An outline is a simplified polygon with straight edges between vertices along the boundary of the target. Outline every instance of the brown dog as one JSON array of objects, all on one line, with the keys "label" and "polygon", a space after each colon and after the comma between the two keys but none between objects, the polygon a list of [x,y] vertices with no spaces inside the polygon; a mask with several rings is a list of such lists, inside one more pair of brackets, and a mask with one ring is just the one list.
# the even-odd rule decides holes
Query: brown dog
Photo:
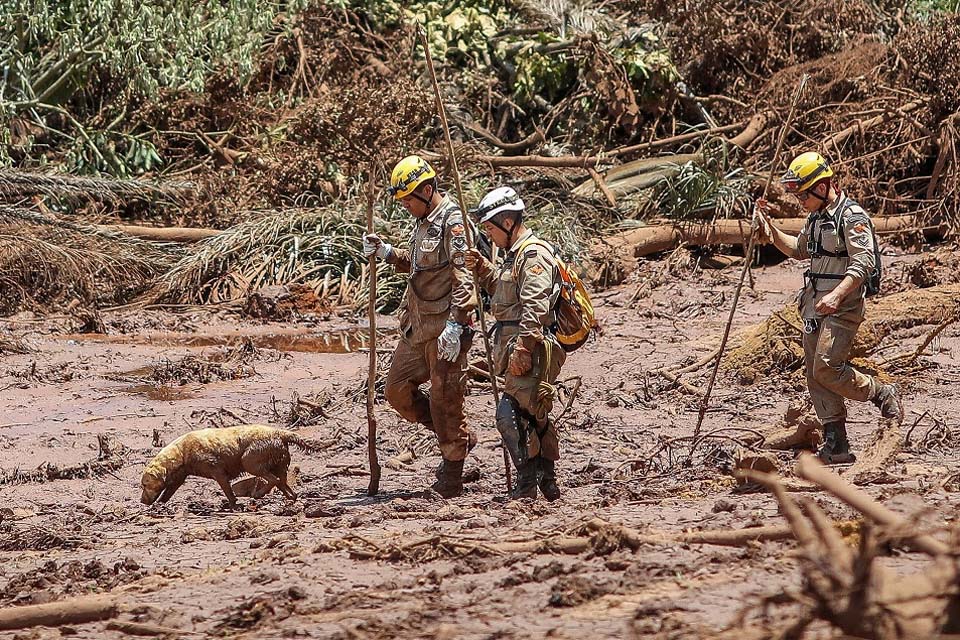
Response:
[{"label": "brown dog", "polygon": [[288,498],[295,500],[297,496],[287,483],[288,468],[291,460],[288,445],[292,444],[305,451],[319,451],[326,447],[308,442],[293,432],[264,425],[244,425],[227,428],[196,430],[183,435],[162,449],[145,468],[141,481],[142,489],[141,502],[152,505],[158,498],[162,503],[168,501],[190,475],[217,480],[232,507],[236,505],[236,499],[230,481],[244,473],[263,479],[267,484],[264,494],[275,486]]}]

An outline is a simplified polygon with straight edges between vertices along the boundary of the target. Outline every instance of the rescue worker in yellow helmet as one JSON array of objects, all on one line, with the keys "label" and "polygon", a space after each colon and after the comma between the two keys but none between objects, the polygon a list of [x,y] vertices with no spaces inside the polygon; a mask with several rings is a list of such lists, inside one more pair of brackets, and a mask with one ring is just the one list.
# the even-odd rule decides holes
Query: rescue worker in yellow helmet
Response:
[{"label": "rescue worker in yellow helmet", "polygon": [[852,367],[848,360],[853,340],[864,318],[867,290],[878,285],[880,255],[876,245],[871,221],[863,208],[839,189],[834,180],[834,173],[825,159],[815,151],[796,156],[779,182],[809,215],[799,236],[788,235],[772,225],[766,213],[769,204],[763,199],[757,201],[757,232],[760,243],[772,243],[787,256],[811,261],[798,300],[804,327],[803,343],[806,379],[815,410],[823,428],[823,443],[817,454],[827,464],[853,461],[845,426],[846,414],[844,399],[870,401],[879,408],[884,418],[902,421],[904,412],[896,385],[882,383]]},{"label": "rescue worker in yellow helmet", "polygon": [[[399,308],[400,336],[387,377],[385,397],[404,419],[422,424],[435,433],[442,456],[433,489],[446,498],[462,494],[462,474],[465,457],[477,440],[467,426],[464,410],[467,360],[473,332],[470,328],[476,307],[472,276],[465,266],[466,241],[463,214],[453,200],[438,189],[436,171],[418,155],[401,159],[392,172],[390,192],[417,221],[407,248],[393,247],[374,233],[363,238],[364,255],[375,255],[409,276],[407,287]],[[428,381],[431,385],[428,393],[419,387]]]},{"label": "rescue worker in yellow helmet", "polygon": [[490,192],[481,201],[476,213],[480,224],[493,243],[507,251],[502,263],[494,266],[475,249],[468,250],[466,264],[474,270],[481,285],[491,296],[491,311],[495,318],[494,332],[495,366],[498,374],[505,377],[503,393],[496,411],[496,425],[518,472],[512,498],[535,498],[539,487],[545,498],[552,501],[560,497],[554,462],[559,459],[559,444],[557,431],[549,416],[554,397],[554,383],[567,356],[553,332],[556,322],[555,308],[560,294],[561,281],[556,259],[551,248],[532,233],[523,222],[524,202],[512,187],[501,187]]}]

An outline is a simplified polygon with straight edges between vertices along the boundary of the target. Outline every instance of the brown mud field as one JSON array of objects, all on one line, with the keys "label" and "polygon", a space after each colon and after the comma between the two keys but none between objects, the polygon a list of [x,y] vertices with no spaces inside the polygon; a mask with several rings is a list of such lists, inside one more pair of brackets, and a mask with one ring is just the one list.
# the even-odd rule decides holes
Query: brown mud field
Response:
[{"label": "brown mud field", "polygon": [[[505,502],[502,456],[487,383],[471,381],[467,407],[481,440],[468,459],[466,494],[447,501],[428,491],[439,456],[430,433],[401,419],[378,397],[379,449],[384,468],[378,497],[367,497],[364,326],[342,317],[300,325],[256,322],[216,309],[114,311],[103,314],[107,335],[70,334],[56,319],[21,315],[2,320],[3,336],[28,351],[0,355],[0,607],[41,603],[94,594],[115,596],[126,620],[176,630],[172,637],[315,638],[538,638],[709,637],[728,629],[775,629],[797,605],[784,604],[765,619],[764,605],[787,601],[803,582],[792,538],[711,546],[681,539],[689,532],[784,526],[774,496],[737,483],[730,470],[759,447],[751,435],[780,423],[788,406],[806,396],[797,371],[769,377],[722,370],[702,429],[706,436],[691,453],[690,440],[697,419],[698,397],[688,392],[704,385],[710,366],[694,368],[674,383],[656,372],[702,362],[718,345],[740,268],[669,274],[668,260],[644,263],[635,280],[596,295],[603,335],[566,361],[562,399],[575,396],[562,421],[561,500]],[[960,326],[948,324],[909,366],[889,374],[905,389],[906,418],[879,463],[867,454],[879,416],[870,404],[850,404],[850,433],[866,463],[843,474],[899,514],[923,514],[923,524],[933,529],[951,524],[960,501],[957,479]],[[269,422],[326,444],[324,453],[293,452],[295,503],[275,492],[228,511],[217,483],[192,477],[167,505],[142,506],[139,483],[144,464],[164,445],[190,429]],[[730,342],[736,348],[742,332],[790,303],[803,265],[789,261],[754,270],[755,288],[744,290]],[[795,452],[770,453],[798,495],[811,497],[835,522],[858,521],[861,514],[791,474]],[[1,638],[120,638],[127,632],[103,622],[0,633]],[[874,351],[875,361],[915,351],[935,327],[923,323],[891,331]],[[924,558],[892,547],[879,561],[897,571],[916,572]],[[890,284],[925,256],[889,258]],[[648,535],[635,549],[597,519]],[[383,317],[381,370],[388,364],[394,319]],[[805,637],[828,637],[831,629],[815,622]],[[638,286],[667,272],[632,305]]]}]

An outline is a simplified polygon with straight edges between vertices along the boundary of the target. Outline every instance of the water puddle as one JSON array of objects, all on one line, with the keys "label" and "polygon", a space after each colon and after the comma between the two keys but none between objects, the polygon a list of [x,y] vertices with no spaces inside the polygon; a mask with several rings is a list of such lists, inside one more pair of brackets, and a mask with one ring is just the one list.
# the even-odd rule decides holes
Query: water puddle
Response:
[{"label": "water puddle", "polygon": [[[251,333],[229,332],[214,334],[171,332],[148,333],[139,335],[77,334],[58,336],[59,339],[78,343],[95,342],[117,344],[136,344],[162,346],[204,347],[211,346],[234,346],[248,342],[257,348],[264,348],[287,352],[302,352],[340,354],[353,353],[369,345],[369,332],[364,329],[352,328],[348,329],[318,332],[309,332],[296,330],[265,333]],[[396,333],[392,330],[378,331],[378,340],[387,338]]]},{"label": "water puddle", "polygon": [[197,396],[188,390],[165,385],[145,384],[137,384],[121,389],[127,393],[145,395],[148,399],[158,401],[174,401],[194,398]]}]

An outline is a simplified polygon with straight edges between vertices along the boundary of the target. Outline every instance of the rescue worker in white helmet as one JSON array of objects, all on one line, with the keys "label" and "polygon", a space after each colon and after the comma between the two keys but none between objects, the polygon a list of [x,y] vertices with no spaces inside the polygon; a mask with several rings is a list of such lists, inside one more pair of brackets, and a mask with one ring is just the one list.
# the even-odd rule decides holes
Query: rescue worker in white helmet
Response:
[{"label": "rescue worker in white helmet", "polygon": [[884,418],[903,421],[903,410],[898,389],[852,367],[849,362],[849,353],[858,328],[864,319],[866,294],[879,289],[880,257],[870,219],[862,207],[837,187],[831,167],[819,153],[807,152],[796,157],[780,181],[786,192],[794,196],[809,216],[799,236],[788,235],[772,224],[767,216],[768,204],[762,199],[757,201],[757,232],[760,243],[772,243],[787,256],[810,260],[803,288],[797,297],[804,326],[803,344],[806,378],[813,405],[823,428],[823,441],[817,455],[827,464],[853,462],[846,430],[845,400],[870,401],[879,408]]},{"label": "rescue worker in white helmet", "polygon": [[560,291],[560,276],[552,249],[525,226],[523,219],[525,208],[523,201],[512,187],[500,187],[486,194],[475,213],[482,228],[496,246],[507,250],[502,262],[495,266],[474,249],[467,251],[466,263],[475,273],[479,283],[491,296],[491,311],[496,320],[493,331],[496,374],[505,376],[503,392],[496,411],[496,425],[517,470],[516,482],[511,498],[536,498],[538,487],[547,500],[555,500],[561,496],[556,477],[555,463],[559,458],[558,432],[549,417],[554,397],[554,383],[567,356],[551,330],[556,322],[554,311]]},{"label": "rescue worker in white helmet", "polygon": [[[467,357],[472,341],[471,323],[477,306],[471,272],[465,267],[466,239],[462,212],[452,199],[438,189],[436,171],[420,156],[408,156],[400,161],[392,171],[390,192],[417,221],[407,248],[392,247],[376,234],[367,234],[362,241],[365,255],[375,255],[409,276],[407,287],[399,308],[400,337],[386,381],[385,395],[390,405],[408,421],[421,423],[436,434],[442,456],[433,489],[447,499],[462,494],[462,474],[465,457],[476,442],[476,437],[467,427],[464,409]],[[431,386],[428,393],[419,387],[428,382]]]}]

